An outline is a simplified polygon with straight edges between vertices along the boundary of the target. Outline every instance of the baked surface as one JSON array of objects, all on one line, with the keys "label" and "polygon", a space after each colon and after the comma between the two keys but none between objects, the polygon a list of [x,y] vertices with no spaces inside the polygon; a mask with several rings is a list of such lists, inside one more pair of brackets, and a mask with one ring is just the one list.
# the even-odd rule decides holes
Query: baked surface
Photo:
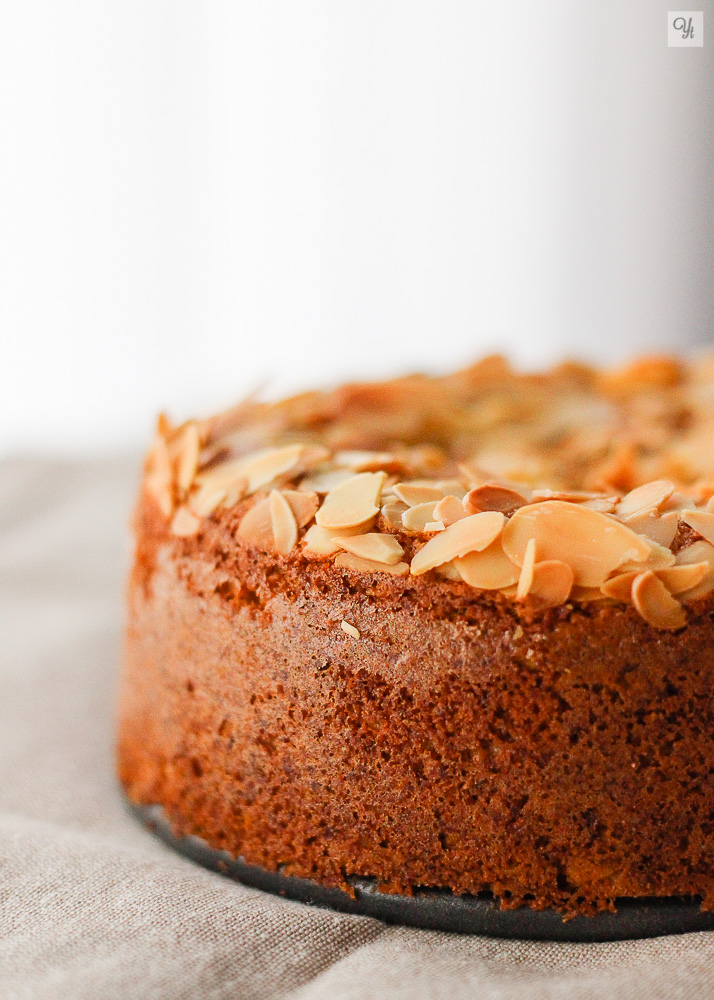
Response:
[{"label": "baked surface", "polygon": [[516,376],[498,359],[451,377],[352,387],[272,405],[249,403],[210,421],[173,428],[162,418],[139,498],[120,712],[118,773],[132,801],[162,805],[178,833],[191,833],[256,865],[345,887],[350,875],[373,876],[387,892],[434,885],[462,892],[492,891],[506,906],[554,907],[566,915],[612,907],[617,896],[695,895],[714,905],[714,710],[712,646],[714,548],[710,540],[710,432],[714,423],[714,377],[703,363],[690,369],[671,359],[647,359],[614,374],[569,366],[543,376]]}]

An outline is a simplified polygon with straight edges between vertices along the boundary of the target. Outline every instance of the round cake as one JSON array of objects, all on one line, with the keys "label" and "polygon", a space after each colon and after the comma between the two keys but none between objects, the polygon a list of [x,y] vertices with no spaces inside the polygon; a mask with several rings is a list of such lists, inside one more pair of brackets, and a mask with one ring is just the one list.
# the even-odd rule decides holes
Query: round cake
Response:
[{"label": "round cake", "polygon": [[136,554],[128,592],[128,623],[120,701],[119,776],[131,803],[161,806],[177,836],[193,835],[249,864],[350,891],[355,878],[372,878],[382,892],[408,894],[426,886],[463,894],[493,893],[501,908],[528,906],[570,916],[614,909],[618,897],[695,897],[706,910],[714,907],[714,361],[644,358],[613,372],[569,363],[543,374],[518,374],[502,358],[490,358],[452,376],[407,378],[304,394],[278,403],[250,400],[219,416],[175,426],[162,416],[147,462],[135,516]]}]

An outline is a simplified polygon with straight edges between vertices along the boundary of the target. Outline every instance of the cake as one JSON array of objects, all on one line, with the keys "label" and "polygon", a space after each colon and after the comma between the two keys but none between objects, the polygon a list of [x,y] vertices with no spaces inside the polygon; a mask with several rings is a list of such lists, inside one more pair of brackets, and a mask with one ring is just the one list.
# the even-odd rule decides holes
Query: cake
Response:
[{"label": "cake", "polygon": [[501,908],[551,909],[567,917],[613,909],[620,898],[695,897],[706,910],[714,907],[714,363],[653,356],[610,371],[568,362],[546,373],[518,374],[501,358],[489,358],[456,374],[347,385],[274,403],[249,400],[213,418],[175,425],[160,416],[135,512],[136,552],[128,588],[128,621],[121,687],[118,762],[120,780],[131,803],[161,806],[177,836],[191,835],[252,865],[350,891],[356,877],[372,878],[383,893],[411,894],[420,886],[459,894],[492,893]]}]

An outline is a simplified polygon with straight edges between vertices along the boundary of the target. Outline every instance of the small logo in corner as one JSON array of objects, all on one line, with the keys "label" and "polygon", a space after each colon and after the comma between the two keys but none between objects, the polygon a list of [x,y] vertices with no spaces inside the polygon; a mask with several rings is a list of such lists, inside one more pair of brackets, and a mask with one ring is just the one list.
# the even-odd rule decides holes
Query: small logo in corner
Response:
[{"label": "small logo in corner", "polygon": [[703,47],[703,11],[668,11],[668,47]]}]

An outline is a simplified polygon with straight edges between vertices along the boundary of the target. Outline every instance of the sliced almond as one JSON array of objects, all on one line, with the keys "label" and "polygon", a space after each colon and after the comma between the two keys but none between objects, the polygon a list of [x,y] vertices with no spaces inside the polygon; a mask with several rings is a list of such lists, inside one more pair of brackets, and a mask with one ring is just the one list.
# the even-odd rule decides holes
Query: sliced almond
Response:
[{"label": "sliced almond", "polygon": [[487,548],[479,552],[472,552],[462,557],[455,559],[454,563],[462,579],[468,584],[476,588],[485,590],[502,589],[517,584],[520,573],[519,568],[514,565],[504,553],[500,538],[496,538]]},{"label": "sliced almond", "polygon": [[302,479],[299,485],[299,489],[323,495],[328,493],[343,482],[353,477],[354,473],[351,469],[328,467],[323,469],[316,469]]},{"label": "sliced almond", "polygon": [[247,481],[247,493],[252,493],[297,467],[306,452],[306,447],[301,444],[293,444],[284,447],[264,449],[231,461],[220,464],[201,474],[198,478],[202,484],[209,483],[217,487],[224,487],[227,491],[235,488],[235,484],[243,480]]},{"label": "sliced almond", "polygon": [[452,561],[441,566],[436,568],[437,575],[446,579],[458,582],[462,581],[462,578],[455,564],[457,561]]},{"label": "sliced almond", "polygon": [[264,552],[270,552],[274,550],[275,544],[270,502],[268,498],[263,498],[252,506],[243,517],[237,531],[238,537],[247,544]]},{"label": "sliced almond", "polygon": [[710,565],[706,560],[698,563],[675,565],[666,569],[657,571],[657,576],[665,585],[669,591],[674,595],[689,591],[696,587],[704,578],[710,570]]},{"label": "sliced almond", "polygon": [[434,520],[426,523],[424,527],[424,532],[426,533],[439,532],[444,530],[446,526],[443,521],[439,520]]},{"label": "sliced almond", "polygon": [[603,595],[609,598],[625,603],[631,603],[632,595],[632,585],[635,579],[639,574],[636,572],[631,572],[620,573],[603,583],[600,588]]},{"label": "sliced almond", "polygon": [[179,507],[176,511],[171,522],[170,529],[171,533],[180,537],[187,537],[195,535],[198,531],[200,527],[200,519],[191,511],[185,507]]},{"label": "sliced almond", "polygon": [[199,428],[195,421],[189,421],[181,431],[180,448],[177,469],[177,485],[183,496],[187,493],[191,486],[197,471],[200,452],[200,439]]},{"label": "sliced almond", "polygon": [[580,586],[599,587],[615,569],[627,560],[645,560],[650,556],[652,543],[609,515],[595,511],[582,505],[559,501],[546,501],[519,508],[506,524],[503,533],[503,548],[509,558],[518,565],[522,566],[527,544],[531,538],[535,539],[540,560],[555,560],[567,563],[573,569],[575,583]]},{"label": "sliced almond", "polygon": [[386,477],[385,472],[362,472],[343,482],[328,493],[321,507],[316,514],[316,522],[322,527],[334,529],[353,527],[367,523],[379,512],[379,501],[382,487]]},{"label": "sliced almond", "polygon": [[360,639],[360,633],[358,629],[353,625],[345,620],[341,620],[341,627],[344,632],[350,636],[355,639]]},{"label": "sliced almond", "polygon": [[680,594],[680,598],[688,602],[702,597],[714,590],[714,546],[703,540],[697,540],[679,552],[676,557],[677,565],[695,565],[700,562],[707,562],[709,569],[700,583],[691,589]]},{"label": "sliced almond", "polygon": [[387,564],[365,559],[352,553],[344,552],[340,552],[336,557],[333,564],[337,567],[368,573],[373,573],[384,572],[391,575],[404,576],[408,574],[409,570],[409,565],[405,562],[399,562],[395,564]]},{"label": "sliced almond", "polygon": [[200,488],[197,492],[190,497],[189,504],[194,513],[199,517],[208,517],[226,498],[226,494],[225,490],[213,488],[210,484]]},{"label": "sliced almond", "polygon": [[624,523],[638,534],[643,534],[660,545],[667,548],[672,544],[677,533],[679,518],[676,512],[668,512],[660,515],[655,508],[648,511],[637,513],[626,518]]},{"label": "sliced almond", "polygon": [[449,495],[457,496],[457,499],[462,500],[467,490],[460,480],[451,478],[453,479],[436,480],[435,484],[442,492],[444,496]]},{"label": "sliced almond", "polygon": [[559,500],[577,503],[583,503],[606,499],[602,493],[590,491],[568,490],[538,489],[532,490],[531,499],[532,502],[541,502],[547,500]]},{"label": "sliced almond", "polygon": [[500,511],[504,513],[509,513],[528,503],[527,499],[514,489],[497,483],[485,483],[467,492],[463,499],[463,506],[467,514],[471,514],[488,511]]},{"label": "sliced almond", "polygon": [[172,479],[171,465],[166,441],[163,435],[157,434],[149,459],[149,469],[146,479],[146,485],[147,489],[156,501],[165,518],[169,518],[173,510]]},{"label": "sliced almond", "polygon": [[501,512],[482,512],[467,517],[456,522],[430,539],[414,556],[411,566],[411,575],[418,575],[470,552],[484,550],[501,533],[505,519]]},{"label": "sliced almond", "polygon": [[534,571],[536,555],[536,543],[535,538],[530,538],[526,545],[521,570],[518,581],[516,595],[516,600],[520,601],[524,601],[530,592],[534,579]]},{"label": "sliced almond", "polygon": [[348,552],[367,560],[371,560],[378,563],[395,564],[399,562],[404,553],[403,548],[394,536],[388,534],[369,533],[348,537],[343,537],[339,539],[340,546]]},{"label": "sliced almond", "polygon": [[319,504],[319,500],[316,493],[310,493],[299,490],[286,490],[281,491],[282,495],[288,503],[296,520],[298,527],[303,527],[311,521],[317,511]]},{"label": "sliced almond", "polygon": [[564,604],[569,598],[574,583],[574,575],[571,567],[561,561],[553,560],[548,560],[535,563],[533,568],[532,579],[528,593],[529,597],[545,607],[555,607]]},{"label": "sliced almond", "polygon": [[657,480],[645,484],[632,490],[621,500],[616,509],[616,513],[620,518],[624,519],[649,510],[659,508],[674,492],[674,484],[668,480]]},{"label": "sliced almond", "polygon": [[280,554],[287,555],[291,552],[297,543],[298,529],[293,510],[284,495],[279,490],[272,490],[269,496],[269,500],[272,529],[276,549]]},{"label": "sliced almond", "polygon": [[402,524],[405,530],[410,531],[422,532],[426,529],[426,525],[434,520],[434,509],[436,505],[436,501],[428,501],[416,505],[405,510],[402,515]]},{"label": "sliced almond", "polygon": [[585,587],[573,585],[569,599],[570,602],[589,603],[597,601],[605,600],[605,595],[601,592],[600,588]]},{"label": "sliced almond", "polygon": [[396,531],[402,530],[403,524],[402,515],[409,509],[406,504],[396,500],[385,503],[381,510],[381,516],[384,520],[386,526]]},{"label": "sliced almond", "polygon": [[638,575],[632,583],[632,600],[635,607],[642,618],[655,628],[665,630],[676,630],[686,625],[686,614],[681,604],[670,594],[665,585],[651,570]]},{"label": "sliced almond", "polygon": [[367,451],[353,450],[355,451],[339,451],[335,453],[334,460],[337,464],[347,467],[354,472],[373,471],[379,471],[395,463],[395,455],[389,452]]},{"label": "sliced almond", "polygon": [[655,571],[667,568],[674,565],[676,560],[674,555],[671,550],[644,536],[641,536],[649,548],[649,553],[646,560],[627,560],[621,564],[618,568],[621,572],[627,572],[632,571],[640,573],[646,570],[651,570]]},{"label": "sliced almond", "polygon": [[434,520],[441,521],[446,527],[464,518],[467,514],[461,501],[454,496],[449,495],[444,497],[435,504],[434,511]]},{"label": "sliced almond", "polygon": [[596,499],[587,500],[580,502],[581,506],[589,508],[602,513],[611,514],[616,510],[617,502],[617,498],[594,498]]},{"label": "sliced almond", "polygon": [[685,509],[680,512],[680,518],[697,532],[708,542],[714,543],[714,512]]},{"label": "sliced almond", "polygon": [[396,483],[392,489],[397,498],[410,507],[439,501],[444,495],[441,489],[435,485],[426,485],[410,483]]},{"label": "sliced almond", "polygon": [[315,524],[308,529],[305,535],[304,542],[304,551],[309,555],[314,555],[326,557],[333,555],[341,550],[341,546],[337,536],[332,532]]}]

